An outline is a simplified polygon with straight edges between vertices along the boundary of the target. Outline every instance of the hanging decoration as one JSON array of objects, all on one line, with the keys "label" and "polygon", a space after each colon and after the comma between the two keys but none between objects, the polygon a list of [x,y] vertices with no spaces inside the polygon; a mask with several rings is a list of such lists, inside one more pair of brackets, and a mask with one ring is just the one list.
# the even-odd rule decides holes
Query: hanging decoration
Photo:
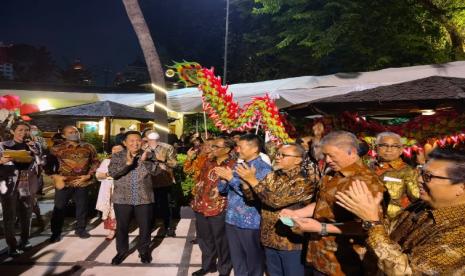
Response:
[{"label": "hanging decoration", "polygon": [[393,125],[385,125],[378,122],[369,120],[357,114],[346,112],[337,120],[339,125],[338,128],[344,129],[360,135],[365,142],[367,142],[371,149],[368,154],[371,158],[376,156],[375,147],[375,137],[370,136],[385,131],[390,131],[398,134],[403,137],[403,143],[405,146],[403,150],[403,155],[410,159],[414,154],[429,153],[424,150],[427,143],[431,147],[443,147],[450,146],[454,147],[465,142],[465,115],[452,110],[453,111],[442,111],[438,112],[434,115],[420,115],[408,121],[403,120],[399,120]]},{"label": "hanging decoration", "polygon": [[436,137],[465,130],[465,114],[462,114],[455,111],[441,111],[432,116],[420,115],[402,124],[390,125],[384,125],[376,121],[368,120],[361,116],[355,113],[344,112],[337,122],[340,124],[339,128],[348,130],[354,133],[363,133],[375,135],[376,134],[385,131],[389,131],[394,132],[403,137],[407,137],[409,140],[413,139],[423,143],[430,137]]},{"label": "hanging decoration", "polygon": [[243,131],[254,128],[259,118],[264,129],[269,131],[273,137],[283,143],[288,143],[292,141],[287,132],[284,125],[285,119],[277,107],[273,99],[266,95],[262,97],[253,97],[250,102],[241,107],[233,99],[232,93],[228,92],[228,86],[222,86],[221,78],[214,75],[214,69],[208,69],[195,62],[181,62],[169,67],[175,71],[181,82],[188,86],[192,86],[197,85],[199,89],[202,93],[203,109],[214,122],[215,126],[222,131]]},{"label": "hanging decoration", "polygon": [[[460,132],[450,135],[445,135],[437,137],[430,137],[429,140],[434,141],[432,146],[435,147],[435,146],[443,148],[444,147],[455,147],[461,144],[465,144],[465,132]],[[404,146],[403,153],[404,156],[410,158],[415,154],[421,153],[425,152],[425,147],[419,144],[417,140],[412,139],[402,138],[402,142]],[[374,158],[377,155],[375,149],[374,151],[375,146],[375,142],[376,138],[371,136],[361,137],[366,142],[367,142],[370,147],[370,151],[368,153],[369,156]]]}]

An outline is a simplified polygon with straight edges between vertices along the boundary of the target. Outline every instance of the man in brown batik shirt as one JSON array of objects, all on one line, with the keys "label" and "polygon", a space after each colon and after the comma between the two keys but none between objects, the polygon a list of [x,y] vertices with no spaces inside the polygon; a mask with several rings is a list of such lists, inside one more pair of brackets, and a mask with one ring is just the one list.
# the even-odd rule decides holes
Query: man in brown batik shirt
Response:
[{"label": "man in brown batik shirt", "polygon": [[335,195],[337,191],[346,191],[354,180],[359,179],[366,182],[370,191],[375,194],[384,190],[383,186],[376,175],[363,163],[358,155],[358,140],[353,134],[343,131],[337,131],[329,134],[321,140],[322,150],[326,163],[330,170],[321,180],[315,203],[294,211],[286,209],[281,212],[282,216],[292,217],[299,230],[310,233],[306,261],[314,268],[314,275],[361,275],[365,273],[362,262],[365,251],[364,244],[366,233],[362,228],[362,223],[358,218],[348,211],[337,205]]}]

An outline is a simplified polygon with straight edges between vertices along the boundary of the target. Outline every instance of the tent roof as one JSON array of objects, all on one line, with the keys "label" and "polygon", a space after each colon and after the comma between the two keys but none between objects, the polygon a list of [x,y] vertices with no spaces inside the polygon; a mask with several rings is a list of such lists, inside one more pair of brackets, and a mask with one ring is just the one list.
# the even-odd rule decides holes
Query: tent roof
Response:
[{"label": "tent roof", "polygon": [[353,102],[372,102],[395,101],[435,100],[452,99],[465,99],[465,78],[453,78],[437,76],[433,76],[412,81],[405,82],[397,84],[389,85],[361,91],[352,92],[342,95],[324,98],[313,101],[315,103],[337,103],[339,104]]},{"label": "tent roof", "polygon": [[110,101],[100,101],[98,102],[92,103],[69,107],[45,111],[34,113],[29,114],[30,117],[53,116],[71,116],[75,117],[98,118],[107,117],[111,118],[124,119],[131,119],[142,120],[146,121],[154,119],[154,114],[145,110],[128,106],[118,103]]},{"label": "tent roof", "polygon": [[[361,91],[382,86],[405,82],[433,76],[456,77],[463,77],[465,73],[465,61],[459,61],[442,64],[426,65],[396,68],[391,68],[368,72],[344,73],[322,76],[307,76],[251,83],[234,84],[229,86],[229,91],[234,95],[233,99],[243,105],[251,100],[251,97],[258,96],[262,96],[267,93],[273,98],[277,98],[278,108],[285,108],[297,104],[304,103],[327,97],[341,95],[356,91]],[[201,99],[201,92],[196,88],[185,88],[170,91],[168,95],[168,104],[171,109],[182,112],[195,111],[201,111],[202,106]]]},{"label": "tent roof", "polygon": [[[463,77],[465,70],[465,61],[459,61],[444,64],[426,65],[396,68],[391,68],[369,72],[345,73],[323,76],[307,76],[251,83],[234,84],[229,86],[229,91],[234,95],[233,99],[241,105],[250,102],[252,97],[263,96],[267,93],[275,99],[279,108],[284,108],[297,104],[305,103],[323,98],[340,95],[355,91],[360,91],[377,87],[400,83],[433,76],[456,77]],[[111,101],[129,105],[135,107],[142,107],[154,103],[154,93],[140,93],[117,91],[90,90],[85,92],[80,89],[68,88],[48,90],[40,89],[35,86],[27,87],[12,87],[0,85],[0,94],[12,93],[26,99],[31,103],[35,103],[43,98],[56,99],[55,107],[62,106],[59,101],[64,100],[78,104],[83,102],[104,101]],[[178,112],[202,112],[201,92],[196,88],[185,88],[169,91],[167,97],[168,108]]]},{"label": "tent roof", "polygon": [[465,78],[455,78],[447,77],[433,76],[416,80],[369,89],[361,91],[352,92],[342,95],[323,98],[298,105],[288,108],[292,113],[301,114],[306,114],[311,113],[315,110],[327,112],[337,112],[345,110],[360,111],[373,111],[385,113],[388,109],[392,112],[418,112],[422,109],[431,109],[451,107],[458,107],[464,103],[465,99]]}]

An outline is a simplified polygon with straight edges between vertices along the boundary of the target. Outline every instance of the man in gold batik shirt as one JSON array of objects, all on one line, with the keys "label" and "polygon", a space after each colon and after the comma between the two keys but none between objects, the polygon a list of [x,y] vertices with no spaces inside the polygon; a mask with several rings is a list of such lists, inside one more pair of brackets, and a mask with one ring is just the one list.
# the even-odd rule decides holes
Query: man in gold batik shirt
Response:
[{"label": "man in gold batik shirt", "polygon": [[465,151],[456,149],[449,149],[443,148],[434,150],[430,155],[430,159],[421,172],[419,179],[421,201],[413,204],[399,214],[395,222],[382,222],[378,210],[382,195],[372,196],[363,182],[355,182],[349,190],[337,194],[338,204],[360,217],[368,233],[367,243],[378,260],[379,275],[465,275]]},{"label": "man in gold batik shirt", "polygon": [[389,194],[390,198],[387,211],[387,217],[392,220],[403,209],[409,205],[409,203],[416,201],[419,196],[419,190],[417,182],[417,173],[415,169],[411,167],[402,160],[401,156],[403,149],[401,138],[398,134],[390,132],[382,132],[376,136],[376,143],[377,161],[371,164],[370,166],[384,184]]}]

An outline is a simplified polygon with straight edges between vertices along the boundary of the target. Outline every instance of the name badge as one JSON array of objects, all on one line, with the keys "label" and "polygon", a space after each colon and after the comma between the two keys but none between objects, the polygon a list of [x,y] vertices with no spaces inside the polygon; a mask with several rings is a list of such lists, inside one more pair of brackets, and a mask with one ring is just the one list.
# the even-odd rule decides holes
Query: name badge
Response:
[{"label": "name badge", "polygon": [[399,182],[399,183],[403,181],[400,179],[387,176],[385,176],[383,180],[383,181],[390,182]]}]

